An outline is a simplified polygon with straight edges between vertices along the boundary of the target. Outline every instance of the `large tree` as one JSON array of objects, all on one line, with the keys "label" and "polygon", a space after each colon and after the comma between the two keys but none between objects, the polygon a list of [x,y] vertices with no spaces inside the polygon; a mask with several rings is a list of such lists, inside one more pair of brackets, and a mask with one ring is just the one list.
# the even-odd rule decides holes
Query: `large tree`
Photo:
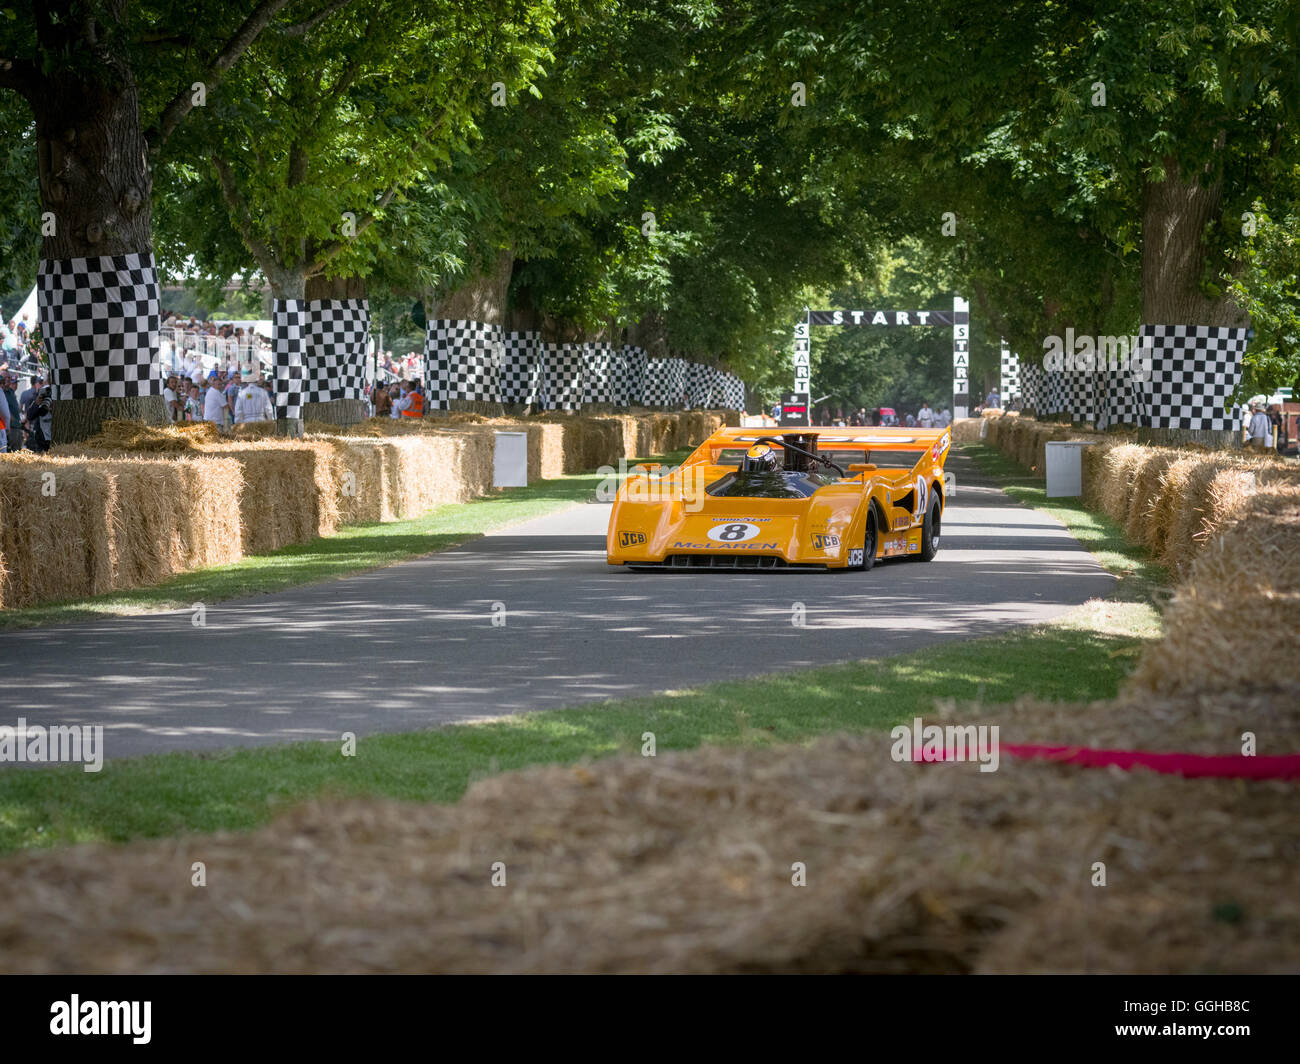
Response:
[{"label": "large tree", "polygon": [[[46,262],[120,256],[152,257],[152,211],[154,166],[172,134],[269,28],[290,36],[341,5],[340,1],[240,0],[218,6],[162,2],[131,7],[125,0],[48,0],[28,8],[6,9],[0,21],[0,90],[10,90],[25,99],[34,120],[43,222],[41,257]],[[125,397],[61,398],[55,405],[55,440],[76,439],[96,431],[104,416],[134,416],[161,421],[164,411],[156,380],[128,384]],[[142,353],[123,336],[108,335],[64,356],[101,369],[138,359]],[[146,300],[157,297],[156,281],[145,284]]]}]

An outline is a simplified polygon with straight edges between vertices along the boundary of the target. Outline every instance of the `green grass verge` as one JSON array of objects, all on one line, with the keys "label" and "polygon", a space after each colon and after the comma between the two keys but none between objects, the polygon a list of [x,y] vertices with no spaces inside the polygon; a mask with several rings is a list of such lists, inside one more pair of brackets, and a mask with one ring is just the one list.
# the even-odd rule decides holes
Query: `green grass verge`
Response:
[{"label": "green grass verge", "polygon": [[[0,612],[0,628],[15,628],[90,620],[105,616],[189,608],[195,602],[211,603],[236,597],[279,591],[375,568],[461,545],[493,529],[533,518],[591,498],[602,477],[595,472],[536,482],[524,488],[506,489],[470,502],[439,507],[420,517],[403,521],[342,526],[334,535],[266,554],[246,557],[235,563],[186,572],[157,585],[70,601],[48,603]],[[640,460],[679,463],[690,451],[685,450]]]},{"label": "green grass verge", "polygon": [[[1081,701],[1114,697],[1140,649],[1162,632],[1149,592],[1164,576],[1142,551],[1125,543],[1113,524],[1069,500],[1046,500],[1041,488],[995,451],[966,448],[980,467],[1019,499],[1054,514],[1121,577],[1115,598],[1085,604],[1056,622],[878,660],[817,668],[493,721],[361,739],[355,757],[343,757],[337,745],[307,743],[206,754],[170,754],[107,762],[98,775],[70,766],[0,772],[0,853],[85,841],[118,841],[188,832],[252,829],[291,803],[320,797],[373,796],[422,801],[454,802],[475,778],[542,763],[568,763],[641,749],[643,732],[654,732],[659,751],[711,744],[750,745],[803,741],[839,730],[884,729],[932,711],[939,700],[1001,704],[1025,695],[1052,700]],[[580,498],[590,491],[590,478],[565,478],[582,484]],[[455,509],[489,505],[496,499]]]}]

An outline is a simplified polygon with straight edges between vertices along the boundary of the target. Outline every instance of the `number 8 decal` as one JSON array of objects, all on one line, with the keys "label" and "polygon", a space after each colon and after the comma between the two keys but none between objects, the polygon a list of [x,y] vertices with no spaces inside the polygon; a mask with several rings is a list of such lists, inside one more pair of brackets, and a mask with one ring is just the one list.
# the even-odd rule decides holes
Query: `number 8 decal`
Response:
[{"label": "number 8 decal", "polygon": [[924,477],[919,477],[916,483],[916,487],[915,494],[917,502],[915,513],[916,518],[922,518],[926,511],[926,506],[928,499],[928,484]]}]

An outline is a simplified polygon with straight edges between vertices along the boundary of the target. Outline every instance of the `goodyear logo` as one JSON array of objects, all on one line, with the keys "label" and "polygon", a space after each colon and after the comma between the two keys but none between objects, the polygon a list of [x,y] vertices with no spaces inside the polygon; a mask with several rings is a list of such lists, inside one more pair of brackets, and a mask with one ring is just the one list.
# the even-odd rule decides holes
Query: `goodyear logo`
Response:
[{"label": "goodyear logo", "polygon": [[620,545],[624,547],[646,543],[646,535],[640,532],[625,532],[620,532]]},{"label": "goodyear logo", "polygon": [[816,533],[811,536],[812,548],[820,550],[826,550],[840,547],[840,539],[837,535],[829,534]]}]

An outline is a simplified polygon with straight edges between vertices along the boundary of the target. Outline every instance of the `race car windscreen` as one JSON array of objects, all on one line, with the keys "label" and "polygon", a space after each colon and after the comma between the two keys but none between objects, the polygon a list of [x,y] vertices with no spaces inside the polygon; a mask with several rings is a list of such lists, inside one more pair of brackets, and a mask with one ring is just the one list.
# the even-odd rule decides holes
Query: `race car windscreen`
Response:
[{"label": "race car windscreen", "polygon": [[867,462],[875,465],[881,469],[910,469],[916,465],[926,452],[922,450],[894,450],[874,449],[868,452]]},{"label": "race car windscreen", "polygon": [[796,473],[779,471],[731,472],[706,487],[707,494],[714,497],[745,498],[807,498],[826,485],[837,483],[839,478],[818,473]]}]

